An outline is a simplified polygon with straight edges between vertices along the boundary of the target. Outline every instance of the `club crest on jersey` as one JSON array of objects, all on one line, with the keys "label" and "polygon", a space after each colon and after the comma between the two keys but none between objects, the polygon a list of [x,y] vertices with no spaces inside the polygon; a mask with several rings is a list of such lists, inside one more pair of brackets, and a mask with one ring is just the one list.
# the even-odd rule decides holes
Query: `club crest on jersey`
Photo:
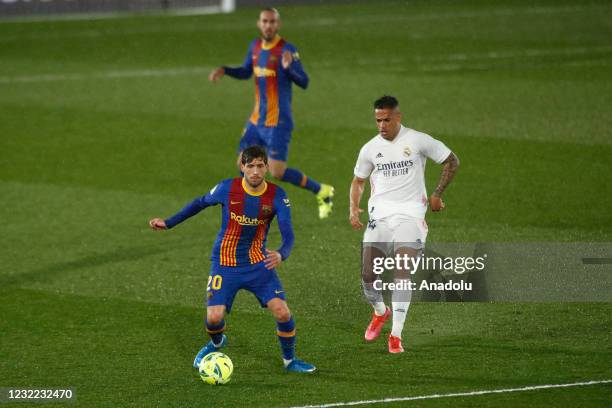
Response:
[{"label": "club crest on jersey", "polygon": [[403,154],[407,157],[409,157],[411,154],[412,153],[410,147],[406,146],[403,151]]},{"label": "club crest on jersey", "polygon": [[263,205],[261,209],[263,215],[265,216],[269,216],[272,212],[272,207],[268,205]]}]

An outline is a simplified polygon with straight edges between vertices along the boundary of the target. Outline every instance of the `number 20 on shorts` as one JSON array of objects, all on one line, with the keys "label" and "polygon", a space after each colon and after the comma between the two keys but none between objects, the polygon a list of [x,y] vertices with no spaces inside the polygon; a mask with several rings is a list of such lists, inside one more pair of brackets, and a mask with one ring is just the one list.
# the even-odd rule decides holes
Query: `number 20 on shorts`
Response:
[{"label": "number 20 on shorts", "polygon": [[222,276],[218,275],[214,275],[216,276],[209,276],[208,278],[207,287],[207,291],[214,290],[218,290],[221,288],[222,282]]}]

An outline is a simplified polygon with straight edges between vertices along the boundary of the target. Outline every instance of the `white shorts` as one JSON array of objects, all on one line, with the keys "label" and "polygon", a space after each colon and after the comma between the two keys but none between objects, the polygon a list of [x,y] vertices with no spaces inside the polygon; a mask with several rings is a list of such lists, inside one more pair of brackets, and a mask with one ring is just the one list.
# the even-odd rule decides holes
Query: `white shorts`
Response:
[{"label": "white shorts", "polygon": [[364,246],[372,245],[380,249],[387,254],[389,254],[401,247],[405,247],[423,250],[428,232],[428,227],[425,220],[404,215],[397,214],[378,220],[369,220],[365,230],[363,240]]}]

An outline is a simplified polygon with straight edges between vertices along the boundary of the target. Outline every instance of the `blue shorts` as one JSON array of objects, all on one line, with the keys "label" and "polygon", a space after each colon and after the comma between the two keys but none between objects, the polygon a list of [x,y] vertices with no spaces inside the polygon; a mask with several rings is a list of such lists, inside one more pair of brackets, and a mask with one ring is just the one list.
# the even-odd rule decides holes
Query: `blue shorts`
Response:
[{"label": "blue shorts", "polygon": [[248,122],[240,142],[239,149],[242,151],[251,146],[257,145],[265,148],[270,159],[272,159],[286,162],[288,157],[288,150],[291,139],[291,129],[275,127],[256,126]]},{"label": "blue shorts", "polygon": [[285,294],[281,283],[274,269],[270,270],[266,269],[262,261],[249,271],[238,271],[231,267],[225,267],[213,264],[211,268],[207,286],[207,306],[212,306],[225,305],[228,313],[230,312],[235,296],[239,290],[244,289],[254,294],[260,303],[262,307],[266,307],[267,303],[274,298],[279,298],[285,301]]}]

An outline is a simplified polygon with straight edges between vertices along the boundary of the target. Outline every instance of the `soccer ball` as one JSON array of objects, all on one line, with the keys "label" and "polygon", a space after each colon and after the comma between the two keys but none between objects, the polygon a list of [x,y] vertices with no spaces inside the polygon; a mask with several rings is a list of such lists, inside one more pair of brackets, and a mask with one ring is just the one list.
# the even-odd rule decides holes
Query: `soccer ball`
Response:
[{"label": "soccer ball", "polygon": [[214,352],[205,356],[199,364],[199,375],[204,382],[212,385],[225,384],[229,382],[233,371],[233,364],[230,358],[225,354],[218,352]]}]

